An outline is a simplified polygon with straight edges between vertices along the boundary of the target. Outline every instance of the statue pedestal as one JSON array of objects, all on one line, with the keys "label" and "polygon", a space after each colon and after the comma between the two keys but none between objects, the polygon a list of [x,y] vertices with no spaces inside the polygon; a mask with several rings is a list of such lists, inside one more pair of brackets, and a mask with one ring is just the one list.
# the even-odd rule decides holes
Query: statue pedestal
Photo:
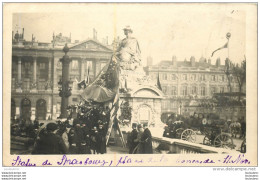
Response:
[{"label": "statue pedestal", "polygon": [[148,124],[148,127],[160,127],[164,125],[161,121],[161,101],[163,98],[163,93],[155,86],[144,85],[146,84],[142,85],[138,85],[134,87],[133,88],[130,92],[120,94],[120,104],[125,103],[123,102],[128,102],[130,107],[132,108],[132,112],[131,125],[132,123],[143,124]]}]

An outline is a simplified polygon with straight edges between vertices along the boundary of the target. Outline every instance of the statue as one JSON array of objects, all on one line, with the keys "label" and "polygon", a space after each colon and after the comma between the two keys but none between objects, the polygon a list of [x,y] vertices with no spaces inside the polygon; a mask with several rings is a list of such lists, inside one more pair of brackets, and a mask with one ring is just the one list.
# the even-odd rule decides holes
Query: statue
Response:
[{"label": "statue", "polygon": [[117,92],[127,92],[131,91],[131,88],[142,84],[148,84],[152,85],[148,76],[145,76],[145,73],[141,64],[140,48],[138,42],[136,38],[132,37],[133,30],[128,26],[123,29],[126,36],[120,43],[116,51],[112,56],[110,61],[105,65],[101,71],[97,76],[93,82],[86,87],[81,95],[81,97],[87,101],[92,100],[96,102],[106,102],[113,99],[113,98]]},{"label": "statue", "polygon": [[116,57],[119,62],[120,66],[120,88],[124,93],[132,89],[130,88],[136,86],[140,79],[144,77],[145,75],[143,68],[141,64],[141,51],[137,39],[133,37],[132,36],[133,31],[130,26],[126,26],[123,30],[124,30],[124,33],[126,36],[120,43],[115,54]]},{"label": "statue", "polygon": [[140,54],[141,53],[139,45],[137,39],[136,39],[133,37],[132,36],[133,30],[129,27],[131,26],[127,26],[127,27],[123,29],[126,36],[120,43],[116,53],[116,55],[119,59],[120,61],[120,65],[121,69],[126,70],[134,70],[139,66],[140,66],[141,59]]}]

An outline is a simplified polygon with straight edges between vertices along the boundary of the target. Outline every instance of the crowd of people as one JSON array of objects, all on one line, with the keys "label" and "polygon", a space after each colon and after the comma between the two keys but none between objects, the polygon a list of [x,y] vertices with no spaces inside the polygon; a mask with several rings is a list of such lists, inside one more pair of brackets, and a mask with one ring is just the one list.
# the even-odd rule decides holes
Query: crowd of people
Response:
[{"label": "crowd of people", "polygon": [[70,112],[68,117],[65,121],[51,122],[45,124],[43,123],[40,124],[38,120],[35,120],[34,123],[27,121],[26,123],[19,121],[11,124],[11,134],[15,136],[21,136],[33,138],[35,140],[34,147],[32,153],[35,154],[96,154],[102,154],[106,153],[106,136],[108,129],[108,125],[110,118],[110,113],[108,108],[102,104],[90,104],[86,103],[86,104],[78,106],[69,107]]},{"label": "crowd of people", "polygon": [[[28,137],[34,140],[32,154],[103,154],[107,152],[106,148],[106,136],[108,131],[108,127],[110,119],[110,112],[108,107],[101,104],[89,104],[87,103],[82,105],[69,107],[69,115],[66,120],[52,121],[45,123],[40,123],[37,119],[33,122],[29,120],[20,120],[12,121],[11,126],[11,135],[15,136]],[[132,132],[128,134],[127,143],[130,154],[149,154],[153,153],[152,148],[152,136],[147,124],[140,124],[132,123]],[[114,126],[119,124],[114,123]]]}]

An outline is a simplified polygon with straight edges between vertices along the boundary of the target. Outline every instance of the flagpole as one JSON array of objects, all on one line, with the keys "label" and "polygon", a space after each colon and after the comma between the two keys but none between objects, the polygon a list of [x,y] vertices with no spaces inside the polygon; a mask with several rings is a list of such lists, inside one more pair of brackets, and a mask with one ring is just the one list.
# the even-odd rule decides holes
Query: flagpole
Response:
[{"label": "flagpole", "polygon": [[228,48],[227,46],[228,50],[228,60],[229,58],[229,37],[228,40]]},{"label": "flagpole", "polygon": [[228,32],[226,35],[227,40],[228,40],[227,44],[228,52],[228,60],[229,58],[229,40],[231,36],[231,33]]}]

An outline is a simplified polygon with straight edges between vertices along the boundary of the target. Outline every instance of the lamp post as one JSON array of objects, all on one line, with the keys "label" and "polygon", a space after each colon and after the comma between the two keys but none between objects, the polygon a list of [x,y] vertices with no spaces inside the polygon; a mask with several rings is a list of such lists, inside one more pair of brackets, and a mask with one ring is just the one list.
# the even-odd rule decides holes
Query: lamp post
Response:
[{"label": "lamp post", "polygon": [[69,51],[69,47],[68,49],[67,43],[66,43],[63,49],[63,50],[65,54],[60,60],[62,64],[62,78],[60,82],[58,83],[61,87],[59,89],[59,95],[61,98],[61,113],[60,118],[67,118],[68,114],[67,110],[68,104],[68,99],[71,95],[71,90],[69,78],[69,67],[71,60],[67,54]]}]

